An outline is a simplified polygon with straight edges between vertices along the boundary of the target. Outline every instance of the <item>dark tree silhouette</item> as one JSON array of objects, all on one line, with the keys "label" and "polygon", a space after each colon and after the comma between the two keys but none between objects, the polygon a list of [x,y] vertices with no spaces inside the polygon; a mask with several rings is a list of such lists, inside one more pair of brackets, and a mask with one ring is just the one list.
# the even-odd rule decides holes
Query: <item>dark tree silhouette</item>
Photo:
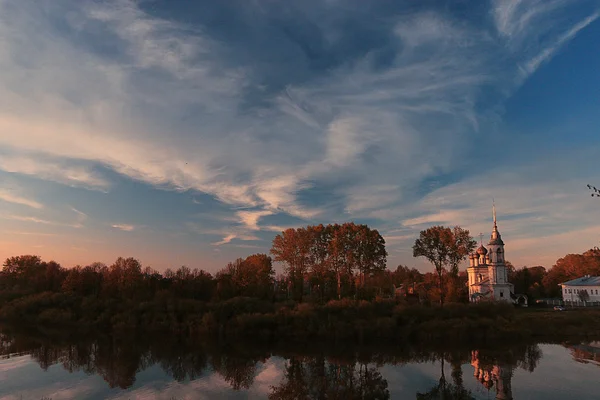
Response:
[{"label": "dark tree silhouette", "polygon": [[440,303],[443,307],[446,289],[443,282],[443,276],[450,267],[452,275],[458,275],[458,265],[474,248],[476,243],[470,236],[468,231],[457,226],[452,229],[448,227],[440,226],[435,226],[421,232],[413,247],[413,257],[424,257],[434,265],[438,278],[438,285],[440,292]]}]

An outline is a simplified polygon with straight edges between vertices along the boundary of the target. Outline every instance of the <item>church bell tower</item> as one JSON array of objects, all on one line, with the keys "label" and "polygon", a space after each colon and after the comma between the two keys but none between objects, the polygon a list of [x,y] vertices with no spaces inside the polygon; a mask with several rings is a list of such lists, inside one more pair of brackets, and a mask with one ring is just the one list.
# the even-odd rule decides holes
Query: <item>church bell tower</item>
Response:
[{"label": "church bell tower", "polygon": [[508,272],[505,264],[504,251],[504,243],[498,230],[497,223],[495,204],[493,204],[493,228],[488,246],[489,263],[488,264],[488,275],[493,294],[494,300],[505,301],[511,301],[511,296],[513,285],[508,282]]}]

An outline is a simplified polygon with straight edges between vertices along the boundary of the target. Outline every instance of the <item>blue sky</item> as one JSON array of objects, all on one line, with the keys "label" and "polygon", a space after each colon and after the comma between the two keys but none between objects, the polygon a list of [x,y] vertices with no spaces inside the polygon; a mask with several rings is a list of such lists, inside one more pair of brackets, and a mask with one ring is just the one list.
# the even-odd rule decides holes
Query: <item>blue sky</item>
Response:
[{"label": "blue sky", "polygon": [[600,2],[559,0],[470,1],[232,1],[0,1],[0,257],[32,252],[69,266],[131,255],[160,270],[185,264],[214,272],[236,257],[269,250],[272,239],[282,229],[310,224],[352,221],[370,224],[386,237],[390,268],[402,263],[428,270],[427,264],[412,258],[411,247],[420,230],[435,224],[462,225],[475,235],[491,231],[491,202],[494,197],[508,258],[516,265],[552,265],[558,257],[598,245],[600,203],[588,195],[586,183],[598,184],[600,57]]}]

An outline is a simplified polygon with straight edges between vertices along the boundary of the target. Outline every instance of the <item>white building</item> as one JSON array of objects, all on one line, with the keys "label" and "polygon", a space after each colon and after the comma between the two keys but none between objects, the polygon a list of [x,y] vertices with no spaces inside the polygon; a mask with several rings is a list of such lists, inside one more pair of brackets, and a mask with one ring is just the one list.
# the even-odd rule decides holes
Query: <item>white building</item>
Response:
[{"label": "white building", "polygon": [[493,228],[490,241],[487,248],[482,245],[474,253],[469,256],[469,267],[467,270],[468,274],[469,296],[471,302],[477,302],[483,300],[501,301],[510,302],[516,304],[527,305],[527,297],[523,295],[515,295],[514,290],[514,285],[508,281],[508,272],[505,264],[504,247],[504,243],[498,230],[497,225],[495,207],[493,208]]},{"label": "white building", "polygon": [[563,301],[568,302],[600,302],[600,277],[587,275],[582,277],[559,284],[562,288],[562,293]]}]

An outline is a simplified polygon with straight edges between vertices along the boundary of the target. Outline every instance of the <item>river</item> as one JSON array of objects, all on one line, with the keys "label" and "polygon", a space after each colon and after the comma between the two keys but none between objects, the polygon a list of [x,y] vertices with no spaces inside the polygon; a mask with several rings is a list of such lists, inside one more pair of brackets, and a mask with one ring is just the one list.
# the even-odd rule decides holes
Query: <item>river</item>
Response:
[{"label": "river", "polygon": [[345,347],[304,345],[268,347],[251,344],[209,345],[197,342],[185,343],[171,338],[149,339],[142,336],[131,339],[64,338],[54,335],[0,333],[0,400],[53,399],[296,399],[549,399],[575,398],[579,400],[600,398],[600,362],[600,342],[551,344],[519,343],[494,347],[436,346],[427,349],[413,346]]}]

